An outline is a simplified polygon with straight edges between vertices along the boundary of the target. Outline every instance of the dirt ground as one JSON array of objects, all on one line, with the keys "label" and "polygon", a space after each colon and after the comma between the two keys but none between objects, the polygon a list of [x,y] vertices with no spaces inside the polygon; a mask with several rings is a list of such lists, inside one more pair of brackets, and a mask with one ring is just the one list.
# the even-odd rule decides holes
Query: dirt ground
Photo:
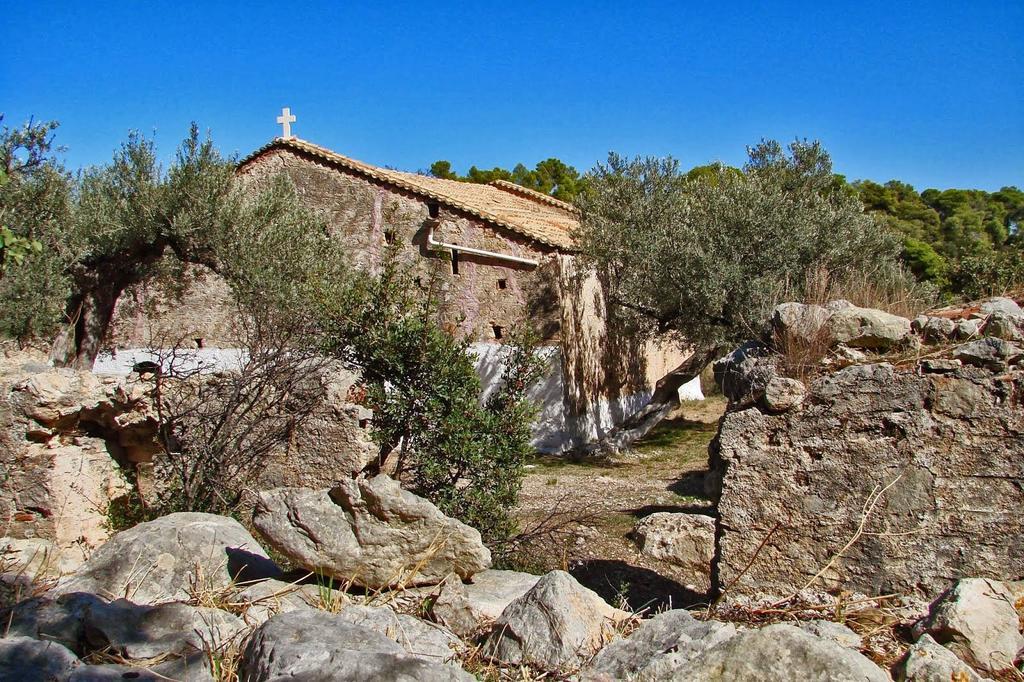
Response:
[{"label": "dirt ground", "polygon": [[538,571],[559,568],[570,571],[581,582],[602,595],[606,600],[635,610],[693,606],[705,602],[705,595],[692,591],[671,564],[641,555],[629,535],[639,518],[659,511],[712,513],[712,508],[704,493],[704,479],[707,468],[707,447],[714,436],[727,402],[719,396],[686,403],[634,447],[634,451],[611,460],[573,462],[553,457],[538,459],[529,464],[517,512],[524,530],[542,524],[550,529],[517,552],[518,567]]}]

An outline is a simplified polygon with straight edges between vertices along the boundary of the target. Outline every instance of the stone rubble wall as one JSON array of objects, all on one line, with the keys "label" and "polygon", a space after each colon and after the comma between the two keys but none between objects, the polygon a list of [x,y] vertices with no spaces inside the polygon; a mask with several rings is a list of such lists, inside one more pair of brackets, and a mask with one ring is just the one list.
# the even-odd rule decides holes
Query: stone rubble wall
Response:
[{"label": "stone rubble wall", "polygon": [[734,403],[722,420],[710,454],[711,490],[719,499],[715,583],[731,595],[762,594],[786,597],[798,591],[822,571],[812,590],[840,589],[873,594],[897,593],[933,597],[963,576],[1016,580],[1024,575],[1024,372],[1021,350],[1009,342],[987,338],[960,345],[904,351],[896,365],[862,356],[858,363],[817,376],[794,400],[772,400],[772,386],[793,380],[772,378],[771,360],[748,353],[740,363],[745,381],[733,382]]}]

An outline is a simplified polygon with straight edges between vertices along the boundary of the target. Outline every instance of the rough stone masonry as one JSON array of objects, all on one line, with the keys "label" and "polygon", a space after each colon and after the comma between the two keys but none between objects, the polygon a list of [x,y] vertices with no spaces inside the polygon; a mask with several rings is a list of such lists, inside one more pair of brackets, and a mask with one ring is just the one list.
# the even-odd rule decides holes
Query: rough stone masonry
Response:
[{"label": "rough stone masonry", "polygon": [[802,407],[777,414],[757,406],[727,412],[711,455],[711,468],[720,488],[716,584],[734,594],[760,593],[785,597],[797,591],[828,567],[812,586],[817,590],[835,587],[872,594],[898,593],[935,596],[958,578],[968,576],[1010,578],[1024,576],[1024,373],[1012,363],[988,367],[969,366],[967,355],[963,364],[957,359],[911,361],[901,368],[885,363],[854,365],[812,381]]}]

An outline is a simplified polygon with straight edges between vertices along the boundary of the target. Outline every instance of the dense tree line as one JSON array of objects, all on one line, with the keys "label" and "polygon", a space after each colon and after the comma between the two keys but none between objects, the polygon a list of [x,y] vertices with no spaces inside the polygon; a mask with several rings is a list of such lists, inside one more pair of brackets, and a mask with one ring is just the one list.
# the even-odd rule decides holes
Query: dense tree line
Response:
[{"label": "dense tree line", "polygon": [[[865,210],[899,237],[902,243],[901,259],[919,281],[930,283],[947,296],[973,298],[1006,291],[1024,285],[1024,238],[1019,231],[1024,218],[1024,191],[1014,186],[1004,187],[996,192],[966,189],[929,189],[919,192],[909,184],[896,180],[881,184],[866,179],[850,183],[841,175],[831,174],[830,189],[858,197]],[[484,171],[473,165],[464,176],[455,172],[449,161],[437,161],[430,167],[430,175],[440,178],[485,184],[497,179],[506,180],[575,203],[591,184],[592,174],[582,175],[574,168],[553,157],[537,164],[532,171],[520,163],[511,170],[499,167]],[[699,165],[682,174],[686,179],[716,182],[721,173],[740,174],[740,169],[718,164]]]}]

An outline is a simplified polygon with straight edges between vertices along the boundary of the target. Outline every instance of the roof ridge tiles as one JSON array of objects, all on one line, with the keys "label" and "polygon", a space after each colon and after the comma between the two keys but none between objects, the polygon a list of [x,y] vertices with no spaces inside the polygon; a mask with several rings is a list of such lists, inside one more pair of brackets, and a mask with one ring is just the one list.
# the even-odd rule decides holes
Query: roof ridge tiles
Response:
[{"label": "roof ridge tiles", "polygon": [[[287,138],[278,137],[239,161],[236,168],[241,169],[274,148],[288,148],[302,152],[382,182],[439,202],[542,244],[562,250],[574,248],[570,222],[576,222],[576,212],[572,206],[553,198],[514,184],[498,181],[485,185],[462,183],[377,167],[342,155],[310,142],[295,137]],[[515,197],[529,203],[516,206],[504,201],[504,207],[495,195],[485,196],[489,190],[505,196]],[[453,189],[471,196],[452,196]],[[557,209],[558,213],[545,212],[546,207]],[[499,215],[495,209],[507,214]]]}]

